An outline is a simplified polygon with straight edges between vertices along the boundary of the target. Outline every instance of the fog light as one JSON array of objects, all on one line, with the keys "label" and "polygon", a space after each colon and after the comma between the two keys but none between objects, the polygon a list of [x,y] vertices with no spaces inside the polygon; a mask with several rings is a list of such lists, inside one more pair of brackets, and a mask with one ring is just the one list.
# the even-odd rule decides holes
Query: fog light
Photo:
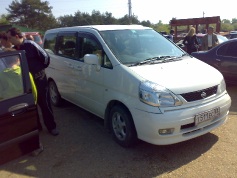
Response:
[{"label": "fog light", "polygon": [[161,129],[159,130],[159,134],[162,135],[172,134],[174,132],[174,128],[169,128],[165,129]]}]

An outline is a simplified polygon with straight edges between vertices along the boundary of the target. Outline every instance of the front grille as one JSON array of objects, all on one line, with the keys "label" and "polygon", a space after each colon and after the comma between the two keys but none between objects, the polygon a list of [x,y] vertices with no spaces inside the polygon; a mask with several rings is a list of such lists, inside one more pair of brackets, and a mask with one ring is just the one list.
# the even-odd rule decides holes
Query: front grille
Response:
[{"label": "front grille", "polygon": [[188,102],[190,102],[203,99],[213,95],[217,93],[217,90],[218,86],[215,86],[201,90],[193,92],[181,94],[182,97]]}]

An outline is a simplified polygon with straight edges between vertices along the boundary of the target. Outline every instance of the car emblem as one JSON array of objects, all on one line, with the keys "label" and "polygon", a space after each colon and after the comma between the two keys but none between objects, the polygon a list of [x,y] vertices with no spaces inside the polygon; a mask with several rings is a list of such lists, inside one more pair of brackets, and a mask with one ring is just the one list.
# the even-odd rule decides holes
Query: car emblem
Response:
[{"label": "car emblem", "polygon": [[204,92],[202,92],[201,95],[202,98],[205,98],[206,97],[206,93]]}]

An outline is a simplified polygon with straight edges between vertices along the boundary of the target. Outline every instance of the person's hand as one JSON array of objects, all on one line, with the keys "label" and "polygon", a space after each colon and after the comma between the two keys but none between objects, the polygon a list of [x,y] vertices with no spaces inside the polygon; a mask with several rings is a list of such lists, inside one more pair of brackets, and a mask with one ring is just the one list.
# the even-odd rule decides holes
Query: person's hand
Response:
[{"label": "person's hand", "polygon": [[4,48],[3,51],[7,51],[5,52],[10,51],[16,51],[16,49],[12,48]]}]

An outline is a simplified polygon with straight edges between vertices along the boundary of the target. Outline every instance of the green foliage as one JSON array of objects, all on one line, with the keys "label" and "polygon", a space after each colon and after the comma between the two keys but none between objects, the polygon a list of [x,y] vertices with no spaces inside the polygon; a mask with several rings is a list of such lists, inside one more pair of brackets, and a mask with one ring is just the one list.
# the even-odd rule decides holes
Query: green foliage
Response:
[{"label": "green foliage", "polygon": [[222,23],[221,26],[221,31],[227,31],[225,32],[230,31],[234,30],[234,26],[229,23]]},{"label": "green foliage", "polygon": [[49,6],[49,2],[48,1],[32,0],[23,0],[17,1],[19,0],[14,0],[9,6],[9,8],[5,9],[10,13],[7,17],[8,20],[12,23],[13,23],[30,28],[37,28],[43,30],[47,30],[45,29],[49,28],[50,24],[54,24],[55,26],[56,20],[53,16],[51,11],[52,7]]},{"label": "green foliage", "polygon": [[3,14],[2,16],[1,14],[0,20],[0,24],[3,25],[9,24],[9,21],[7,20],[7,16]]}]

